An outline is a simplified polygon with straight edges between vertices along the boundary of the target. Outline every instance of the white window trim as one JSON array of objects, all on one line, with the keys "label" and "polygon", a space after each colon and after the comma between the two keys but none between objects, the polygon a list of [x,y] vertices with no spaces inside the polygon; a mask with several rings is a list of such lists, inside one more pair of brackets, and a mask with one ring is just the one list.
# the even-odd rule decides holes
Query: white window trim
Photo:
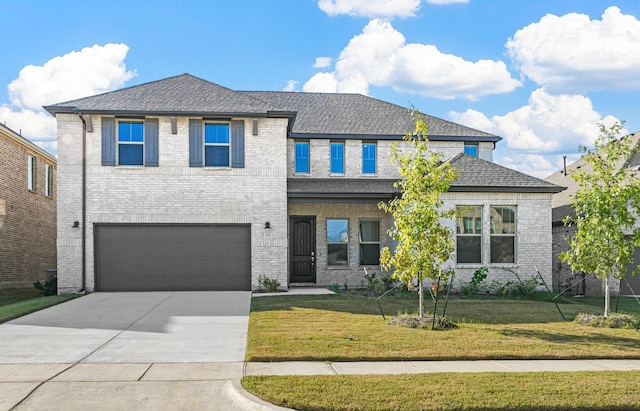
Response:
[{"label": "white window trim", "polygon": [[479,208],[480,210],[481,225],[480,234],[457,233],[457,226],[458,222],[456,218],[456,240],[458,236],[463,237],[480,237],[480,262],[457,262],[458,254],[457,243],[456,246],[456,265],[467,266],[479,265],[483,264],[484,258],[484,242],[485,231],[486,231],[484,226],[485,218],[484,212],[485,208],[483,205],[457,205],[456,208],[458,210],[462,209],[462,210],[470,208]]},{"label": "white window trim", "polygon": [[53,167],[49,164],[45,164],[45,196],[48,197],[52,197],[53,193]]},{"label": "white window trim", "polygon": [[[381,220],[373,218],[363,218],[358,221],[358,227],[359,231],[358,236],[359,246],[363,244],[378,244],[378,256],[380,255],[381,245]],[[376,221],[378,224],[378,241],[363,241],[361,233],[361,227],[360,223],[364,221]],[[361,254],[358,259],[359,266],[364,267],[379,267],[380,265],[378,260],[378,264],[361,264],[360,262]],[[358,248],[359,254],[361,251],[360,246]]]},{"label": "white window trim", "polygon": [[28,190],[32,191],[36,191],[36,158],[32,155],[27,155],[27,186]]},{"label": "white window trim", "polygon": [[[145,139],[146,141],[145,131],[144,120],[117,119],[116,130],[116,165],[123,167],[143,167],[145,164]],[[138,123],[142,124],[143,128],[143,142],[135,142],[119,141],[119,127],[120,123]],[[120,163],[119,148],[120,144],[127,145],[142,145],[142,164],[129,164],[121,165]]]},{"label": "white window trim", "polygon": [[[204,168],[213,169],[228,169],[232,168],[232,126],[230,122],[220,121],[207,121],[203,123],[202,137],[203,145],[203,153],[202,151],[203,166]],[[221,166],[206,166],[206,147],[229,147],[228,160],[228,164]],[[217,125],[227,125],[229,133],[228,136],[228,143],[206,143],[206,125]]]},{"label": "white window trim", "polygon": [[[336,268],[340,268],[344,269],[350,267],[350,222],[348,218],[337,218],[327,218],[325,224],[325,235],[327,250],[327,267]],[[339,220],[347,222],[347,237],[346,242],[330,242],[328,236],[328,224],[329,220]],[[333,245],[331,244],[346,245],[347,252],[346,259],[346,264],[342,265],[338,264],[330,264],[328,257],[328,251],[329,245]]]},{"label": "white window trim", "polygon": [[[345,156],[346,150],[346,146],[345,142],[337,141],[330,141],[329,148],[330,148],[329,159],[329,167],[330,175],[337,176],[343,176],[347,173],[345,173],[346,169],[346,158],[345,160],[346,154]],[[332,147],[334,144],[341,145],[342,147],[342,172],[336,172],[332,170]]]},{"label": "white window trim", "polygon": [[[488,232],[489,238],[489,264],[493,266],[503,265],[504,266],[510,266],[517,265],[518,261],[517,254],[518,246],[517,248],[518,240],[518,207],[515,205],[489,205],[489,224],[490,224]],[[514,233],[491,233],[491,208],[512,208],[514,212]],[[513,262],[491,262],[491,237],[495,237],[513,237],[514,246],[513,247]]]}]

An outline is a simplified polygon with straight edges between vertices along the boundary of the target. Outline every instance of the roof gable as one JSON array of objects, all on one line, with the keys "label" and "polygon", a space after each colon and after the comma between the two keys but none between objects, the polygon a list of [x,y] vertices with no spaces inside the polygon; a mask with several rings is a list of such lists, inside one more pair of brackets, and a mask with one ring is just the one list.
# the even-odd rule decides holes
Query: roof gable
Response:
[{"label": "roof gable", "polygon": [[203,114],[219,115],[232,114],[265,114],[270,110],[275,109],[271,105],[238,92],[188,74],[183,74],[178,76],[130,87],[94,96],[61,103],[45,107],[46,110],[53,114],[60,112],[91,112],[133,114],[137,113],[156,114]]},{"label": "roof gable", "polygon": [[[61,113],[94,113],[124,115],[184,115],[218,117],[250,116],[257,117],[271,116],[292,118],[290,137],[398,139],[414,129],[415,125],[410,109],[360,94],[258,91],[236,91],[188,74],[177,76],[138,85],[94,96],[64,102],[44,107],[52,114]],[[429,128],[428,133],[431,140],[485,141],[498,142],[500,137],[435,117],[422,114]]]},{"label": "roof gable", "polygon": [[[292,137],[332,136],[359,137],[368,135],[374,138],[398,138],[415,129],[415,122],[410,109],[360,94],[338,93],[277,92],[269,91],[247,91],[241,93],[264,101],[289,111],[297,112],[295,123],[292,130]],[[498,142],[500,137],[432,116],[423,114],[424,119],[428,126],[429,139],[438,140],[443,138],[478,141],[479,140]]]}]

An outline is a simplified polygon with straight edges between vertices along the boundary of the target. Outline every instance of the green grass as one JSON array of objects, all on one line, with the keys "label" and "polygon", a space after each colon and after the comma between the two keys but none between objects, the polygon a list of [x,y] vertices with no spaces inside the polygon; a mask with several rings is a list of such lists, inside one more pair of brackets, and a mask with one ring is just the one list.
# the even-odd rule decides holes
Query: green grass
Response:
[{"label": "green grass", "polygon": [[8,321],[22,316],[69,300],[78,297],[78,295],[71,295],[41,296],[39,291],[35,289],[4,289],[0,290],[0,323]]},{"label": "green grass", "polygon": [[[255,298],[252,302],[246,360],[251,361],[278,361],[301,360],[332,361],[435,360],[521,359],[640,358],[640,332],[630,329],[602,329],[587,327],[570,321],[580,312],[601,313],[601,299],[576,299],[559,306],[568,320],[563,320],[554,304],[547,302],[486,297],[481,299],[452,298],[447,306],[447,316],[459,325],[459,329],[446,331],[418,330],[390,326],[382,317],[375,299],[358,294],[344,293],[330,296],[282,296]],[[415,293],[409,293],[383,299],[381,303],[387,318],[400,312],[413,313],[417,306]],[[621,299],[620,310],[638,316],[640,306],[634,299]]]},{"label": "green grass", "polygon": [[538,410],[617,410],[640,409],[640,371],[627,372],[524,373],[477,373],[469,374],[447,373],[382,376],[251,376],[243,378],[242,383],[245,388],[261,398],[274,404],[299,410]]}]

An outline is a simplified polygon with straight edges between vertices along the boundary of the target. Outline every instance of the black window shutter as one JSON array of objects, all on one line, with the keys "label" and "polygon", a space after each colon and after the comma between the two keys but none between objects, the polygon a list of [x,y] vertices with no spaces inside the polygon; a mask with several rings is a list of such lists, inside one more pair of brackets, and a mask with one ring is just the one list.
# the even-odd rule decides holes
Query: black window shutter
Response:
[{"label": "black window shutter", "polygon": [[158,167],[159,163],[159,123],[158,119],[145,119],[144,132],[145,166],[154,167]]},{"label": "black window shutter", "polygon": [[189,167],[203,167],[203,139],[202,120],[190,119],[189,122]]},{"label": "black window shutter", "polygon": [[232,165],[233,168],[245,168],[245,159],[244,161],[245,153],[244,128],[244,121],[232,121],[231,126],[231,131]]},{"label": "black window shutter", "polygon": [[103,117],[101,120],[101,129],[102,139],[101,143],[102,149],[102,166],[115,166],[116,164],[115,118],[107,117]]}]

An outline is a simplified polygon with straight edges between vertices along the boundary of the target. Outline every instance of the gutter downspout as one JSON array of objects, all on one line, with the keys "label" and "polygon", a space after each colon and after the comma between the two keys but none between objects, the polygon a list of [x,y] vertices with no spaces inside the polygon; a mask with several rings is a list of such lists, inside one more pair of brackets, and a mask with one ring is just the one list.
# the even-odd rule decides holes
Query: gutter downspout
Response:
[{"label": "gutter downspout", "polygon": [[78,113],[79,116],[83,124],[82,137],[82,214],[81,221],[82,249],[81,257],[82,265],[82,287],[77,293],[84,293],[86,289],[86,141],[87,125],[82,113]]}]

